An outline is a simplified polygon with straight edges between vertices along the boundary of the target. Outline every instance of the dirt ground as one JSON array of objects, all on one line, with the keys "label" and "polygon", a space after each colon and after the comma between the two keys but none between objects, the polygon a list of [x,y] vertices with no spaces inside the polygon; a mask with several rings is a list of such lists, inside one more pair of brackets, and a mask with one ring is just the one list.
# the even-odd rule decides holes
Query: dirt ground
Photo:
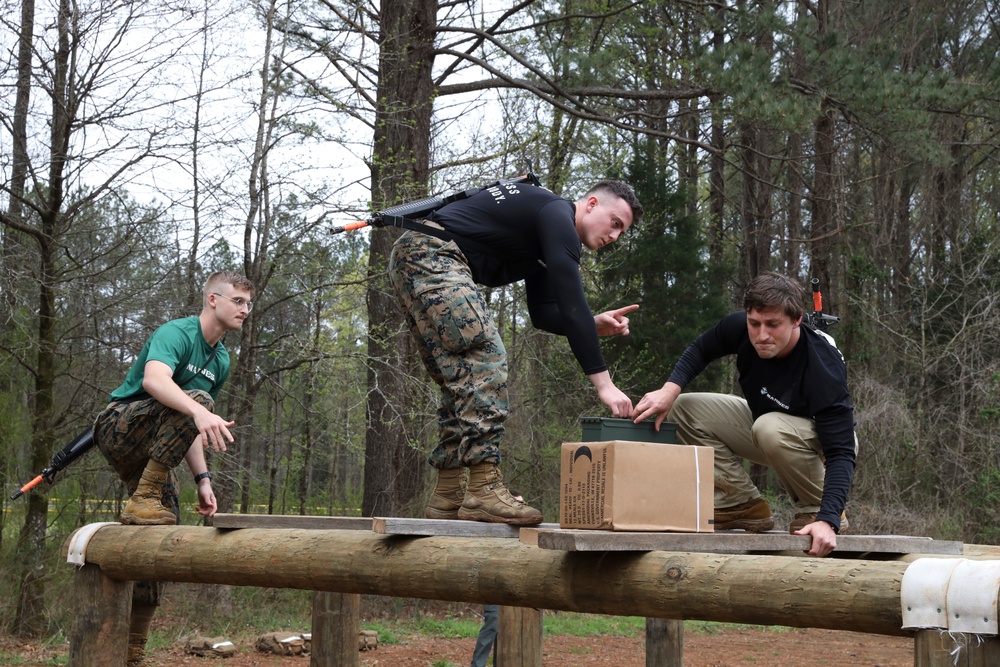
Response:
[{"label": "dirt ground", "polygon": [[[813,629],[767,629],[725,627],[711,634],[687,632],[684,639],[684,667],[745,667],[749,665],[773,667],[910,667],[914,664],[912,639]],[[547,667],[603,666],[608,667],[645,667],[643,638],[546,636],[543,643],[543,664]],[[365,667],[444,667],[448,664],[465,667],[468,663],[476,640],[431,638],[415,635],[395,644],[382,644],[375,650],[361,653],[361,665]],[[153,652],[148,662],[150,667],[309,667],[308,656],[280,657],[256,652],[253,647],[255,637],[231,638],[238,646],[238,654],[227,659],[205,658],[185,654],[183,648],[160,649]],[[21,667],[40,667],[62,663],[68,655],[67,646],[39,646],[0,636],[0,655],[14,656]]]}]

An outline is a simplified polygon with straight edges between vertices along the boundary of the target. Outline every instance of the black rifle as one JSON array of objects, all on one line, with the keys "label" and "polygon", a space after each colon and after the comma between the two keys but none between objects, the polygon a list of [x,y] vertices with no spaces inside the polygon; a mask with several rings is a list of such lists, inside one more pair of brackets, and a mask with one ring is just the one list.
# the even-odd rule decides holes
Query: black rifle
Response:
[{"label": "black rifle", "polygon": [[829,327],[839,322],[840,318],[823,312],[822,296],[819,279],[813,278],[811,282],[814,309],[812,313],[806,313],[804,317],[805,323],[813,329],[826,333]]},{"label": "black rifle", "polygon": [[39,475],[23,486],[10,497],[14,500],[44,481],[50,484],[54,482],[55,476],[93,448],[95,444],[92,431],[90,428],[82,433],[53,456],[49,465]]},{"label": "black rifle", "polygon": [[428,214],[448,204],[468,198],[482,191],[505,184],[529,184],[537,187],[541,186],[539,179],[531,172],[521,176],[498,180],[483,186],[455,192],[441,196],[427,198],[394,206],[374,214],[368,220],[351,223],[331,228],[331,233],[335,234],[367,227],[381,227],[392,226],[425,231],[425,227],[416,221],[423,218]]}]

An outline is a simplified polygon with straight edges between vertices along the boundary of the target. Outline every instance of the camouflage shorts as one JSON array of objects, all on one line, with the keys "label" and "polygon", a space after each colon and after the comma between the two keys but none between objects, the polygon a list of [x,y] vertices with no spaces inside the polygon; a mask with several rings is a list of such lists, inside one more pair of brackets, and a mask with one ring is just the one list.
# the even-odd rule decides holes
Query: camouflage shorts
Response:
[{"label": "camouflage shorts", "polygon": [[[95,421],[94,435],[97,446],[126,486],[129,494],[134,493],[147,462],[152,459],[171,469],[169,481],[164,487],[163,505],[178,515],[177,486],[173,468],[180,464],[198,433],[192,418],[168,407],[152,398],[139,400],[111,402]],[[185,393],[210,410],[214,408],[214,401],[206,391],[194,390]]]},{"label": "camouflage shorts", "polygon": [[[126,486],[129,497],[134,493],[147,462],[152,459],[172,469],[164,486],[161,504],[180,518],[176,475],[173,470],[183,459],[198,433],[193,420],[188,416],[169,408],[152,398],[140,400],[111,402],[95,421],[94,435],[98,448]],[[133,604],[158,605],[163,582],[136,581],[133,588]],[[210,410],[214,408],[214,401],[206,391],[194,390],[185,393]]]},{"label": "camouflage shorts", "polygon": [[433,380],[442,388],[442,402],[438,413],[439,443],[428,459],[432,466],[443,470],[486,461],[500,462],[500,445],[508,412],[507,367],[506,350],[482,294],[473,279],[465,257],[456,244],[408,230],[396,241],[390,258],[389,277],[425,366]]}]

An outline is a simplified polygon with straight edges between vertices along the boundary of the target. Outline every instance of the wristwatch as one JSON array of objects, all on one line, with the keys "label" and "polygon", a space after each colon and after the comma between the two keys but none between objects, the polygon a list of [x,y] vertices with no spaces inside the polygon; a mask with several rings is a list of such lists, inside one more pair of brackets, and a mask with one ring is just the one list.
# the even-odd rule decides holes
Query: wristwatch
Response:
[{"label": "wristwatch", "polygon": [[203,479],[212,479],[212,476],[210,472],[206,471],[194,476],[195,483],[199,482]]}]

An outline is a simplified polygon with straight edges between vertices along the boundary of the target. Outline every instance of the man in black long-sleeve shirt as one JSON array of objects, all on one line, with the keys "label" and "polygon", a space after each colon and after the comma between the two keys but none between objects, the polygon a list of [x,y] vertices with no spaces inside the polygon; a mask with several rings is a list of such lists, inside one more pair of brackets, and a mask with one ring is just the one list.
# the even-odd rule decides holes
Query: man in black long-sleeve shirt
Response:
[{"label": "man in black long-sleeve shirt", "polygon": [[[854,472],[857,445],[844,359],[828,337],[802,325],[805,292],[796,280],[768,272],[755,277],[746,289],[743,312],[732,313],[699,337],[683,354],[662,389],[644,395],[632,414],[637,422],[656,415],[656,428],[667,416],[678,425],[679,439],[686,444],[709,445],[715,447],[715,530],[740,528],[758,533],[774,527],[770,508],[752,482],[743,465],[744,458],[773,468],[795,503],[797,512],[789,532],[813,536],[809,555],[825,556],[836,547],[836,533],[848,528],[844,511]],[[698,393],[681,394],[682,389],[714,359],[735,353],[740,386],[745,399],[722,394]]]},{"label": "man in black long-sleeve shirt", "polygon": [[478,285],[497,286],[524,280],[530,317],[535,327],[567,337],[576,359],[615,418],[631,415],[632,401],[613,384],[598,343],[598,335],[628,335],[628,313],[639,306],[628,306],[594,316],[586,300],[580,275],[581,243],[592,251],[618,239],[642,214],[642,208],[630,186],[616,181],[601,181],[575,203],[538,187],[521,183],[502,183],[439,209],[428,216],[428,232],[406,231],[394,244],[388,274],[426,368],[443,393],[439,415],[439,443],[428,459],[438,471],[437,483],[425,513],[428,518],[473,520],[524,525],[538,524],[542,513],[509,495],[500,473],[500,444],[508,411],[506,350]]}]

